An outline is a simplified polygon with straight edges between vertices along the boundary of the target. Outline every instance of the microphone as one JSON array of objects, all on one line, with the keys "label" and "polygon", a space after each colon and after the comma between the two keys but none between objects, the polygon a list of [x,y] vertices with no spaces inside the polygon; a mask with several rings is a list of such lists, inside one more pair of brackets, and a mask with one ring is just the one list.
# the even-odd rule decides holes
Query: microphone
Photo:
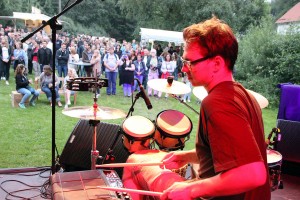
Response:
[{"label": "microphone", "polygon": [[152,109],[152,105],[148,97],[145,92],[144,88],[138,79],[135,78],[135,80],[137,80],[140,90],[141,95],[144,100],[146,105],[149,110]]}]

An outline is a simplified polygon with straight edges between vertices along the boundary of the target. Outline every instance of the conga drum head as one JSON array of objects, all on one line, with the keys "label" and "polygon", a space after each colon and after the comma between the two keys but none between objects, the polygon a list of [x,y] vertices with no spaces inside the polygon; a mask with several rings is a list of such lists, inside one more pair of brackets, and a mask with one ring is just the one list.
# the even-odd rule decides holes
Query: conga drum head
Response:
[{"label": "conga drum head", "polygon": [[121,127],[121,128],[123,135],[123,143],[126,149],[130,152],[134,152],[140,150],[147,149],[145,148],[150,148],[151,140],[155,131],[155,127],[153,123],[148,119],[144,117],[140,116],[131,116],[124,120],[124,121]]},{"label": "conga drum head", "polygon": [[164,132],[177,136],[183,135],[190,132],[191,130],[191,123],[188,117],[179,111],[173,110],[166,110],[168,111],[164,111],[159,114],[156,121],[157,126],[161,128]]},{"label": "conga drum head", "polygon": [[129,135],[135,138],[142,138],[147,137],[152,134],[155,130],[155,127],[153,123],[148,119],[142,116],[131,116],[124,121],[122,127],[124,132]]}]

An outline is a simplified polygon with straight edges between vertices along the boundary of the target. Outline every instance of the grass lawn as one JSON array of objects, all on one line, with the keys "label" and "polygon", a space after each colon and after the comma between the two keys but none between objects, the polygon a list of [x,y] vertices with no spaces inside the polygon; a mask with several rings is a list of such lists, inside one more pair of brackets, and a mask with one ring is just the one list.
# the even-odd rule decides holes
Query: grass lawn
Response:
[{"label": "grass lawn", "polygon": [[[41,166],[51,166],[52,109],[46,99],[45,93],[40,96],[35,107],[28,107],[27,109],[13,108],[11,104],[10,92],[15,89],[15,84],[12,72],[9,86],[5,85],[5,81],[1,80],[0,85],[0,111],[1,115],[0,124],[0,168],[11,168]],[[186,115],[191,119],[194,128],[190,135],[190,139],[186,144],[185,149],[192,149],[194,146],[195,136],[198,123],[198,115],[186,106],[174,98],[162,99],[159,100],[152,97],[150,99],[154,109],[148,110],[142,98],[138,99],[134,107],[133,115],[145,116],[151,120],[155,120],[158,113],[164,110],[173,109],[180,111]],[[55,141],[60,155],[67,140],[79,119],[69,117],[62,114],[63,108],[56,107],[56,136]],[[122,88],[118,87],[116,96],[107,96],[105,93],[105,88],[101,89],[102,96],[98,99],[98,105],[120,109],[127,113],[131,105],[131,98],[123,97]],[[276,126],[277,109],[263,109],[263,115],[265,126],[265,133],[268,134],[272,128]],[[93,102],[93,93],[89,92],[79,92],[77,99],[77,106],[92,106]],[[188,104],[198,112],[200,107],[196,102],[196,97],[192,94],[192,101]],[[105,120],[104,122],[121,125],[123,118],[116,120]],[[64,96],[62,100],[64,105]],[[85,137],[91,137],[90,134]],[[33,78],[31,74],[30,78]]]}]

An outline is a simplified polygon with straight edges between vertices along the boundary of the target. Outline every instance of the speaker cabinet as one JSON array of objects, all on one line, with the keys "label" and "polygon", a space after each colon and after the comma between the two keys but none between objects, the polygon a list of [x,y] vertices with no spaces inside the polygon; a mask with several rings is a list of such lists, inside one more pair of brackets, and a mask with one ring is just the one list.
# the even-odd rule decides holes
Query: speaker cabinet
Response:
[{"label": "speaker cabinet", "polygon": [[280,130],[281,137],[280,141],[278,141],[275,147],[275,148],[278,152],[282,154],[283,160],[283,173],[291,174],[296,175],[300,175],[300,122],[296,121],[292,121],[279,119],[277,121],[277,126]]},{"label": "speaker cabinet", "polygon": [[[60,157],[60,163],[64,168],[68,172],[72,171],[85,170],[91,170],[91,160],[92,140],[94,132],[94,126],[90,125],[89,120],[80,120],[75,127],[70,136],[64,148]],[[110,163],[114,162],[119,163],[125,163],[130,153],[124,148],[122,140],[122,135],[118,133],[120,130],[120,126],[115,124],[111,124],[100,122],[97,126],[96,148],[99,152],[99,156],[103,157],[105,163]],[[105,160],[105,158],[108,152],[109,148],[111,148],[116,138],[118,139],[115,144],[111,155],[115,159]],[[121,178],[122,176],[123,168],[117,168],[116,171]],[[98,164],[102,164],[103,160],[98,159]]]}]

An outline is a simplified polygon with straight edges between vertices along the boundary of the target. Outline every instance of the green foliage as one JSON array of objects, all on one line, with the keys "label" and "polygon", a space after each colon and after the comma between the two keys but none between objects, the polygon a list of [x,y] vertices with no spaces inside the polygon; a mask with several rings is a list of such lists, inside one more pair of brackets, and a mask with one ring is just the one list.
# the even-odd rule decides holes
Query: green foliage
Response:
[{"label": "green foliage", "polygon": [[239,43],[239,56],[236,65],[236,72],[235,76],[238,81],[243,82],[246,87],[262,94],[267,97],[271,104],[271,106],[277,106],[279,101],[279,91],[276,84],[290,82],[297,84],[300,83],[299,57],[300,51],[300,34],[295,34],[281,35],[277,34],[272,19],[265,19],[260,26],[251,27],[245,36],[242,36]]}]

